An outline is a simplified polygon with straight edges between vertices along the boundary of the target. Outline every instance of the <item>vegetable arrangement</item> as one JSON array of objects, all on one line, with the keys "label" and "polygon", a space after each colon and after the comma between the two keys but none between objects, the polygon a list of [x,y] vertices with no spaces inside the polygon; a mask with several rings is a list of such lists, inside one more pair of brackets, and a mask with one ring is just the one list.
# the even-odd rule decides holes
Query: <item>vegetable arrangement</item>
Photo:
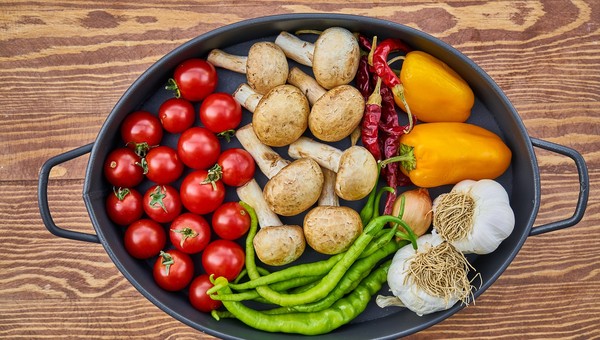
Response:
[{"label": "vegetable arrangement", "polygon": [[[460,75],[432,55],[414,50],[398,39],[373,39],[334,26],[322,32],[305,31],[318,36],[314,44],[284,31],[273,42],[254,42],[245,56],[235,56],[215,48],[206,59],[188,59],[176,68],[166,87],[174,96],[164,101],[157,112],[135,111],[126,117],[121,126],[122,145],[110,153],[104,163],[105,179],[115,187],[106,199],[107,216],[123,231],[125,249],[134,258],[151,262],[156,285],[168,291],[187,291],[191,306],[216,318],[234,318],[258,330],[312,335],[327,333],[354,320],[375,297],[379,307],[404,306],[420,316],[470,302],[477,273],[463,254],[490,254],[513,231],[514,217],[506,190],[494,180],[509,169],[512,153],[497,134],[467,122],[474,103],[474,94]],[[217,92],[219,67],[245,75],[246,79],[232,94]],[[308,248],[322,255],[322,261],[296,263]],[[446,185],[455,186],[432,200],[429,189]],[[292,216],[302,216],[302,226],[284,223]],[[341,149],[330,144],[349,138],[351,146]],[[267,180],[262,188],[256,180],[256,166]],[[176,148],[164,144],[164,136],[177,139]],[[225,201],[226,193],[235,191],[239,201]],[[252,123],[240,127],[244,115],[252,115]],[[350,200],[361,206],[360,212],[345,205]],[[235,137],[243,148],[231,147],[228,143]],[[387,283],[393,295],[387,297],[382,289]],[[142,190],[142,181],[152,182],[149,188]],[[402,60],[399,72],[391,66]]]}]

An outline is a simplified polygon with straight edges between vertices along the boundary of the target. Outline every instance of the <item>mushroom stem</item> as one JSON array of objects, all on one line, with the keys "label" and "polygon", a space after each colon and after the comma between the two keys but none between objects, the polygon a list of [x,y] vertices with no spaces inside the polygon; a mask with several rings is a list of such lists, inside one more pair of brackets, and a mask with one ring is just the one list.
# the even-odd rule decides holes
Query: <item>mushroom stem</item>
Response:
[{"label": "mushroom stem", "polygon": [[230,54],[223,51],[219,49],[212,49],[207,57],[207,61],[214,65],[215,67],[219,67],[239,73],[245,74],[247,69],[246,67],[248,58],[245,56],[239,56]]},{"label": "mushroom stem", "polygon": [[289,161],[283,158],[269,146],[267,146],[260,141],[253,130],[252,124],[248,124],[238,129],[235,135],[245,149],[252,155],[258,166],[266,177],[270,179],[278,173],[282,169],[290,163]]},{"label": "mushroom stem", "polygon": [[238,87],[233,94],[234,99],[250,112],[254,112],[258,104],[263,96],[255,91],[246,83],[241,83]]},{"label": "mushroom stem", "polygon": [[279,46],[283,51],[287,57],[303,65],[307,66],[312,67],[312,63],[314,50],[314,44],[303,40],[294,35],[284,31],[278,35],[274,43]]},{"label": "mushroom stem", "polygon": [[263,196],[262,190],[256,180],[252,179],[244,185],[237,188],[236,191],[239,198],[253,208],[257,215],[258,222],[261,227],[267,227],[283,225],[280,219],[269,207]]},{"label": "mushroom stem", "polygon": [[307,74],[297,67],[293,67],[290,71],[288,75],[288,83],[297,87],[306,95],[311,105],[312,105],[327,92],[315,79]]},{"label": "mushroom stem", "polygon": [[318,206],[332,206],[339,207],[339,198],[336,193],[335,190],[336,177],[336,173],[326,168],[322,168],[324,180],[322,189],[321,194],[318,201]]},{"label": "mushroom stem", "polygon": [[288,153],[291,157],[296,159],[303,158],[312,158],[320,165],[325,168],[338,173],[340,160],[343,153],[341,150],[327,144],[321,143],[307,137],[301,137],[290,145],[289,144]]}]

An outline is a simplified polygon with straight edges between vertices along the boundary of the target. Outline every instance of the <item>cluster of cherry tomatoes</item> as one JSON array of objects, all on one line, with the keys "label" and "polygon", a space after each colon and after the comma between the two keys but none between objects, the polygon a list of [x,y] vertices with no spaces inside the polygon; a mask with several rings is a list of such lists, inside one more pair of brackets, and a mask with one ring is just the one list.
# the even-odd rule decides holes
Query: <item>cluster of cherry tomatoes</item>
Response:
[{"label": "cluster of cherry tomatoes", "polygon": [[[254,177],[255,164],[251,155],[241,148],[221,149],[221,141],[228,138],[241,122],[242,108],[230,94],[215,92],[218,79],[214,66],[202,59],[189,59],[176,68],[167,88],[175,91],[175,97],[164,101],[156,114],[144,111],[131,112],[122,123],[120,129],[123,146],[111,151],[104,163],[104,175],[115,191],[106,198],[107,215],[115,224],[125,227],[124,245],[130,255],[139,259],[156,259],[153,269],[154,279],[161,288],[171,291],[182,290],[189,286],[189,295],[192,305],[202,311],[209,311],[219,307],[221,302],[211,300],[205,293],[212,285],[209,280],[209,274],[234,279],[244,266],[245,253],[235,240],[242,237],[250,227],[250,216],[238,202],[224,202],[227,187],[242,186]],[[160,144],[166,133],[179,134],[176,148]],[[194,278],[194,260],[190,255],[200,253],[203,272]],[[146,179],[153,184],[141,194],[136,188]],[[200,103],[197,114],[193,103]],[[197,115],[201,124],[195,124]],[[181,180],[179,186],[174,183]]]}]

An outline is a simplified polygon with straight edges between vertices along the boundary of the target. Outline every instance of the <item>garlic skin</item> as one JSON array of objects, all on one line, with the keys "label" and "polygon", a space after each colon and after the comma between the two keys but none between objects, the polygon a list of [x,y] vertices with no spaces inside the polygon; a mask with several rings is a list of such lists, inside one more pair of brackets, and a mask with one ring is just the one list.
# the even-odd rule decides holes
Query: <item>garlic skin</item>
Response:
[{"label": "garlic skin", "polygon": [[418,246],[418,250],[414,250],[411,243],[398,250],[394,256],[387,275],[387,281],[391,291],[396,297],[400,299],[403,305],[420,316],[438,311],[445,310],[449,308],[459,301],[459,296],[453,296],[446,301],[445,299],[431,295],[416,286],[410,278],[406,278],[408,273],[409,267],[415,254],[436,246],[444,241],[439,235],[429,234],[425,234],[418,238],[417,242]]},{"label": "garlic skin", "polygon": [[[450,241],[453,246],[465,254],[473,253],[478,254],[487,254],[495,251],[502,241],[508,237],[514,229],[515,219],[514,213],[510,205],[508,194],[501,184],[493,180],[487,179],[477,181],[471,180],[464,180],[458,183],[452,188],[451,192],[461,193],[470,196],[475,202],[473,214],[473,225],[467,236],[461,239]],[[442,194],[433,201],[432,209],[435,216]],[[440,235],[434,222],[432,234]]]}]

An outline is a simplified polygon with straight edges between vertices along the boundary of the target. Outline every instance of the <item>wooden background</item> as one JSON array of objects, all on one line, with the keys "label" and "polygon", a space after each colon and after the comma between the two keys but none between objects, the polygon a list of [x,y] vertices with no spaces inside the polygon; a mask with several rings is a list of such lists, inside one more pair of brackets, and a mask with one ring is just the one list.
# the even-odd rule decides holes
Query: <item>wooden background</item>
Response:
[{"label": "wooden background", "polygon": [[[589,204],[583,221],[569,229],[529,238],[508,270],[473,305],[412,338],[600,338],[600,143],[600,2],[595,0],[495,1],[414,1],[399,5],[397,1],[194,1],[129,0],[125,1],[29,1],[7,0],[0,2],[0,243],[0,338],[129,338],[162,339],[212,338],[171,318],[140,295],[113,265],[102,246],[57,238],[46,231],[38,213],[36,190],[39,167],[48,158],[93,141],[107,115],[128,86],[155,61],[189,39],[213,29],[248,18],[281,13],[328,12],[367,15],[404,24],[426,31],[459,49],[489,73],[509,97],[525,122],[529,135],[564,145],[582,152],[589,167],[591,182]],[[579,186],[573,162],[568,158],[537,149],[542,181],[542,204],[536,226],[572,215]],[[87,156],[54,168],[49,189],[50,205],[58,225],[86,232],[93,230],[81,198]]]}]

